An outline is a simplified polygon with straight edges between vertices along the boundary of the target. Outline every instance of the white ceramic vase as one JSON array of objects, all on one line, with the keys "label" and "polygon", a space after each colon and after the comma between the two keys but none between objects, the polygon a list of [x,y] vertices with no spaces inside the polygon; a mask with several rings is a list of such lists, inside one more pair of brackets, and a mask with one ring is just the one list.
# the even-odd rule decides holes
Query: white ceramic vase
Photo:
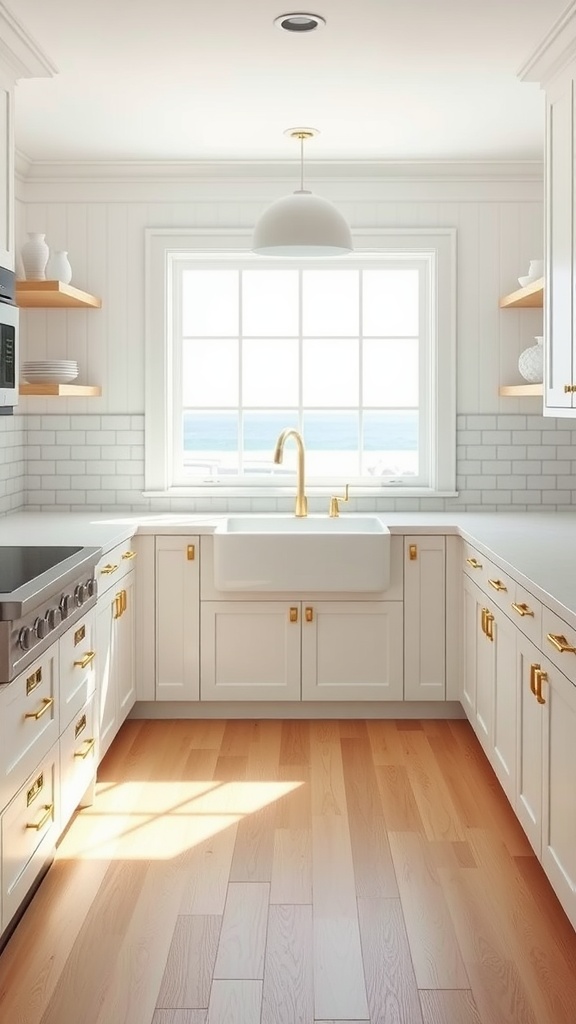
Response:
[{"label": "white ceramic vase", "polygon": [[49,256],[49,248],[45,241],[45,233],[28,233],[28,240],[22,247],[21,254],[26,280],[45,280],[45,271]]},{"label": "white ceramic vase", "polygon": [[66,284],[70,283],[72,276],[72,269],[68,257],[68,252],[63,250],[51,252],[46,268],[46,276],[48,280],[55,280]]},{"label": "white ceramic vase", "polygon": [[519,356],[518,365],[521,376],[529,383],[541,383],[543,380],[543,337],[539,336],[535,338],[536,344],[525,349]]}]

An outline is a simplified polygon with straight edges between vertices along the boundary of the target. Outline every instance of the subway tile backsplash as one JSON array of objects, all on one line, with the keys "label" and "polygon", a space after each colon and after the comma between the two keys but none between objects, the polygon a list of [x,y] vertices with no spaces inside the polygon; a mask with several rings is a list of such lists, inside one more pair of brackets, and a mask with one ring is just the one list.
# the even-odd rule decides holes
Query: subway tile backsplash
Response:
[{"label": "subway tile backsplash", "polygon": [[[144,483],[144,415],[52,415],[28,415],[0,418],[0,430],[3,442],[0,469],[0,513],[25,506],[33,510],[107,511],[112,510],[194,512],[292,511],[293,497],[257,498],[236,497],[146,498],[142,495]],[[399,496],[350,498],[349,511],[448,511],[455,508],[473,511],[552,511],[576,504],[576,422],[529,415],[457,415],[457,498]],[[326,497],[309,497],[310,512],[326,511]]]}]

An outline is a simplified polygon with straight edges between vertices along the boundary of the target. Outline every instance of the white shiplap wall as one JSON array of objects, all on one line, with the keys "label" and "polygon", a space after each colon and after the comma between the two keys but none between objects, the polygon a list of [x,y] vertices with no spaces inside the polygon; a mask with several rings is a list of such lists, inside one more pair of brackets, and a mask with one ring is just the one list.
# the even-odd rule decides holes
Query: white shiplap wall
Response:
[{"label": "white shiplap wall", "polygon": [[[142,501],[141,443],[124,444],[121,422],[141,431],[144,402],[144,234],[147,227],[170,227],[250,229],[264,205],[295,188],[292,176],[269,172],[226,174],[221,168],[211,176],[195,167],[114,167],[43,168],[35,165],[26,181],[20,180],[17,225],[21,243],[27,231],[45,231],[50,246],[69,250],[74,284],[102,296],[102,311],[27,311],[22,314],[23,358],[64,357],[79,359],[81,382],[101,384],[103,398],[87,400],[23,400],[21,409],[30,414],[28,500],[33,507],[115,507],[181,507],[180,503]],[[543,256],[542,178],[535,166],[440,166],[428,168],[384,167],[358,177],[312,170],[312,189],[336,202],[354,228],[456,227],[457,239],[458,500],[427,499],[420,507],[566,507],[576,495],[576,461],[572,462],[572,429],[570,420],[559,425],[540,416],[540,399],[502,399],[498,395],[499,384],[519,382],[517,356],[542,330],[541,310],[499,310],[499,296],[514,289],[529,260]],[[386,507],[414,507],[412,499],[387,499]],[[216,507],[216,499],[190,502],[185,507]]]}]

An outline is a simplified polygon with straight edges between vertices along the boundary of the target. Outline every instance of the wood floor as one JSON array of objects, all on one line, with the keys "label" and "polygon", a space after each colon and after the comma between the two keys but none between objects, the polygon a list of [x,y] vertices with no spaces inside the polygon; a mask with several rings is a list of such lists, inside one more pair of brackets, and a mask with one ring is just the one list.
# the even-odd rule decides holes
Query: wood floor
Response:
[{"label": "wood floor", "polygon": [[4,1024],[305,1024],[337,1022],[383,1024],[573,1024],[576,1020],[576,937],[556,900],[467,722],[134,721],[126,724],[100,768],[97,803],[78,814],[59,847],[58,857],[0,959],[0,1021]]}]

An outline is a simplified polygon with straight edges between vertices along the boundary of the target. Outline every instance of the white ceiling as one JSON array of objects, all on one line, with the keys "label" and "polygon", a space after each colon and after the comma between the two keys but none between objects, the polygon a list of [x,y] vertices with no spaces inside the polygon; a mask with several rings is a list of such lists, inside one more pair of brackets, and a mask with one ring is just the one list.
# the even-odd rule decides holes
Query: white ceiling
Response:
[{"label": "white ceiling", "polygon": [[[53,79],[23,80],[17,87],[16,147],[31,160],[282,160],[296,157],[295,143],[283,135],[284,129],[305,124],[321,129],[319,138],[308,144],[307,158],[322,160],[476,160],[541,159],[543,143],[543,97],[537,85],[518,81],[517,71],[566,6],[566,0],[311,0],[311,7],[283,0],[93,0],[5,0],[6,4],[60,71]],[[305,35],[280,32],[272,23],[279,14],[303,10],[324,16],[327,27]]]}]

